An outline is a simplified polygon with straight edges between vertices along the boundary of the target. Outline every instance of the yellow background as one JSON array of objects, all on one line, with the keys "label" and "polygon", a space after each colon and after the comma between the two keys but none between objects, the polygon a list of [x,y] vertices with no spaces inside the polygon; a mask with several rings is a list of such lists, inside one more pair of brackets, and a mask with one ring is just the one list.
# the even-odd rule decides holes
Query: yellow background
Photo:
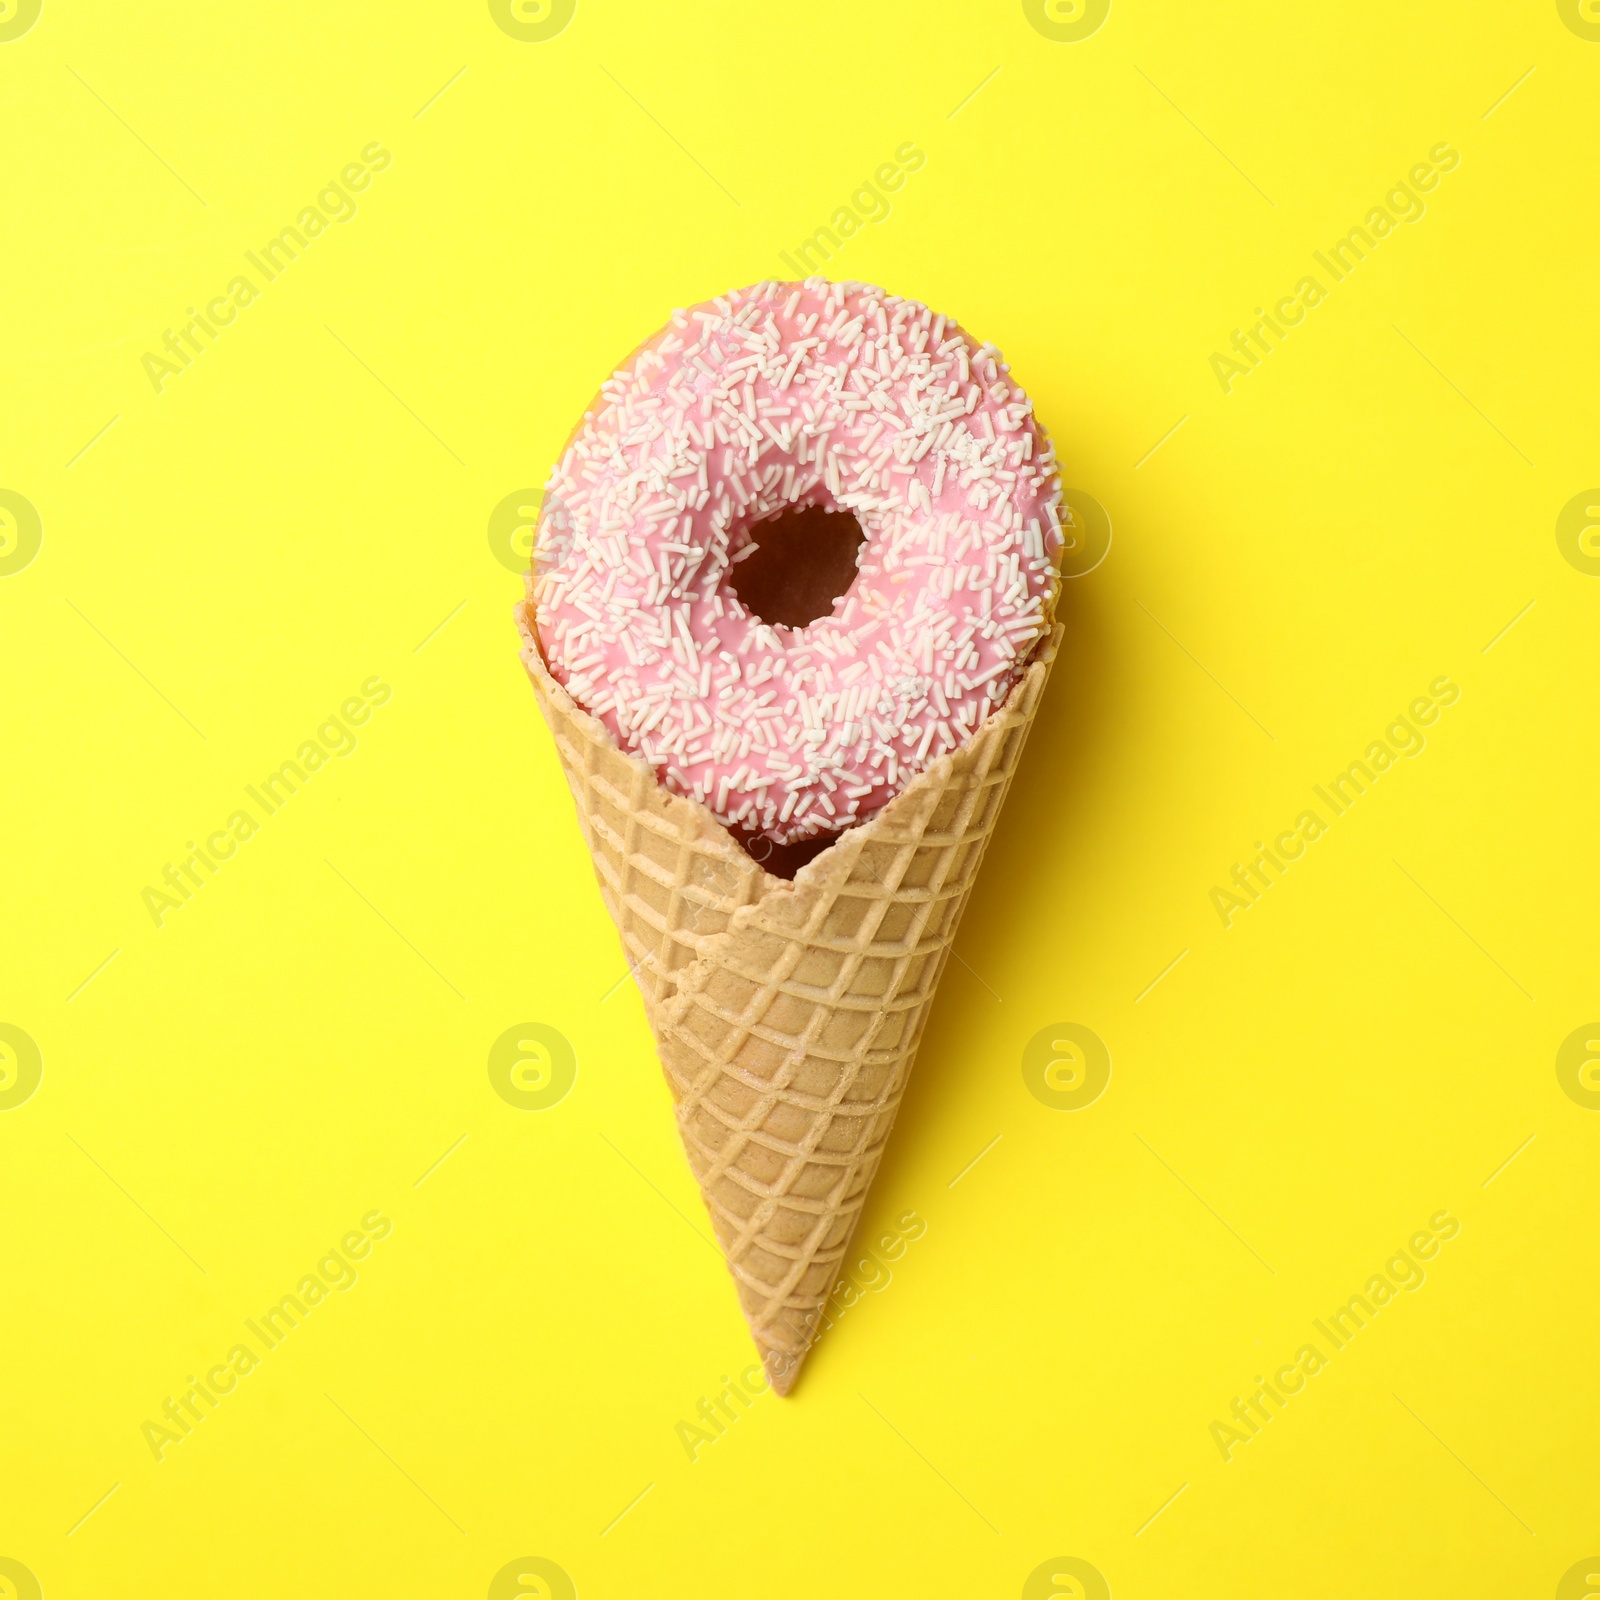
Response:
[{"label": "yellow background", "polygon": [[[1557,1048],[1600,1014],[1594,943],[1598,580],[1561,557],[1557,514],[1600,480],[1600,187],[1593,158],[1600,48],[1550,4],[1212,8],[1119,1],[1089,38],[1054,42],[1016,4],[652,6],[586,0],[554,38],[514,40],[486,8],[45,4],[33,26],[0,44],[5,339],[0,346],[0,485],[39,510],[40,553],[0,582],[4,853],[0,1021],[38,1042],[43,1083],[0,1118],[5,1314],[0,1321],[0,1551],[54,1596],[479,1595],[517,1557],[557,1563],[582,1595],[996,1595],[1095,1593],[1056,1558],[1089,1564],[1117,1596],[1548,1595],[1599,1546],[1597,1113],[1561,1091]],[[1066,480],[1104,505],[1116,532],[1104,565],[1066,589],[1067,640],[866,1215],[875,1231],[912,1208],[928,1228],[818,1348],[789,1402],[766,1396],[691,1462],[675,1431],[752,1353],[675,1136],[666,1089],[514,644],[515,579],[489,547],[492,508],[544,474],[601,377],[674,308],[768,275],[908,139],[928,160],[827,267],[926,301],[1002,347],[1055,437]],[[1224,929],[1207,896],[1442,673],[1462,698],[1278,885]],[[1407,1293],[1226,1463],[1208,1430],[1441,1207],[1462,1226]],[[375,139],[394,159],[337,225],[159,395],[140,360]],[[1289,340],[1225,395],[1208,359],[1444,140],[1461,164]],[[158,929],[140,895],[375,674],[394,689],[358,739]],[[192,1434],[154,1460],[140,1427],[376,1207],[394,1231]],[[1110,1087],[1081,1112],[1048,1109],[1023,1084],[1023,1046],[1060,1022],[1093,1031],[1112,1054]],[[577,1053],[576,1087],[546,1111],[517,1110],[490,1086],[489,1047],[524,1022],[558,1029]],[[500,1593],[560,1593],[547,1571]]]}]

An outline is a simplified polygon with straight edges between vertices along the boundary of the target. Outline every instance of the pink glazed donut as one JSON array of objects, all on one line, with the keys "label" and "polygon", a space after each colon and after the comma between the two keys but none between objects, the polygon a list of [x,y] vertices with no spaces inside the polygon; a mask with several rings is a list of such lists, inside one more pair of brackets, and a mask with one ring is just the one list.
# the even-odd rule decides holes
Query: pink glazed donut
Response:
[{"label": "pink glazed donut", "polygon": [[[550,476],[536,537],[532,586],[539,640],[551,675],[672,791],[703,803],[730,830],[784,844],[836,833],[870,817],[931,762],[965,744],[1010,691],[1050,622],[1058,581],[1060,489],[1052,447],[998,351],[922,305],[868,285],[811,278],[802,283],[765,282],[681,312],[608,380]],[[852,512],[865,536],[854,581],[829,613],[800,628],[768,625],[742,604],[728,580],[767,520],[796,507]]]}]

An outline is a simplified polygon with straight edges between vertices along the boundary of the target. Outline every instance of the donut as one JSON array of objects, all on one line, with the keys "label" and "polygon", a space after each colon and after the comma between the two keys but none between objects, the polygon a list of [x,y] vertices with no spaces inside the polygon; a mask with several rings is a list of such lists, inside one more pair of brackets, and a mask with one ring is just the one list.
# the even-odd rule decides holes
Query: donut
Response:
[{"label": "donut", "polygon": [[[540,648],[553,678],[673,792],[700,802],[735,836],[786,845],[835,834],[873,816],[912,777],[968,741],[1006,697],[1051,622],[1059,577],[1061,495],[1053,449],[999,351],[919,303],[866,284],[813,279],[764,282],[673,313],[670,321],[607,380],[551,473],[539,515],[529,584]],[[785,513],[812,509],[853,515],[863,535],[853,579],[828,613],[795,627],[755,616],[737,593],[738,565],[759,550],[764,528]]]}]

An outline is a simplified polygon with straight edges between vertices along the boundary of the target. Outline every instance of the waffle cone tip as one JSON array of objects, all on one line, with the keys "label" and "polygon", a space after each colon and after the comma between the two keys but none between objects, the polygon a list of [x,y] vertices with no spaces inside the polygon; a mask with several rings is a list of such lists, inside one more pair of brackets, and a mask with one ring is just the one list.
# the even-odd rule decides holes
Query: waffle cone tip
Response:
[{"label": "waffle cone tip", "polygon": [[774,1393],[781,1397],[787,1397],[797,1378],[802,1357],[774,1350],[763,1351],[762,1359],[769,1383]]}]

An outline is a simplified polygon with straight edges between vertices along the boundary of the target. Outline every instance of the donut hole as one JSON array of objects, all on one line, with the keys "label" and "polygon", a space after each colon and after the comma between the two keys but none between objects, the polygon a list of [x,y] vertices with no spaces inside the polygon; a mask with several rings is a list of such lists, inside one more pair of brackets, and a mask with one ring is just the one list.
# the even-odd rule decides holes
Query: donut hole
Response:
[{"label": "donut hole", "polygon": [[831,613],[855,579],[865,534],[854,515],[820,506],[793,507],[751,527],[746,551],[732,566],[726,583],[744,607],[763,623],[799,629]]}]

